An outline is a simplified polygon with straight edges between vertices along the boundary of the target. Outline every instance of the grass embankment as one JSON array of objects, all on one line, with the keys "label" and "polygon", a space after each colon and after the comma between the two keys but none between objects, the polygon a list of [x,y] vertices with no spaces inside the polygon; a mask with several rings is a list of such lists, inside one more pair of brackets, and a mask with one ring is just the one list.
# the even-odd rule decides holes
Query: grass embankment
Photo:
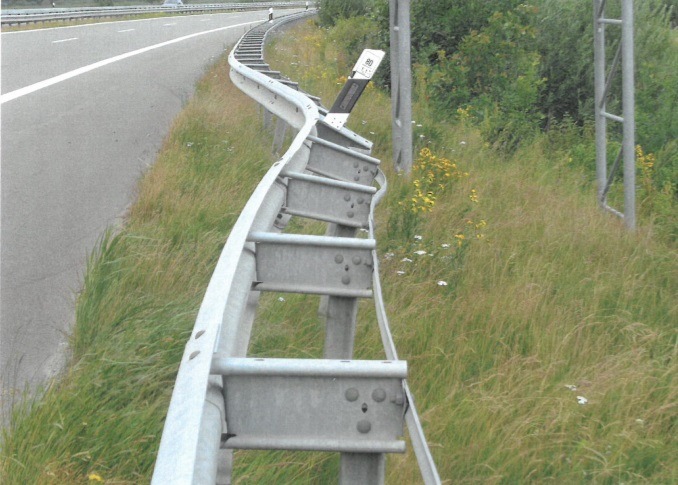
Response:
[{"label": "grass embankment", "polygon": [[[390,111],[387,97],[371,88],[358,105],[350,123],[354,130],[375,141],[375,155],[383,160],[391,188],[378,213],[382,280],[399,356],[410,363],[410,382],[441,477],[451,482],[512,483],[555,481],[559,483],[671,483],[678,480],[676,433],[676,336],[678,273],[676,250],[655,239],[650,222],[630,235],[618,221],[596,209],[590,175],[579,170],[567,147],[544,136],[508,157],[492,151],[469,124],[440,124],[424,105],[415,107],[415,131],[420,147],[426,146],[410,179],[394,174],[389,161]],[[158,161],[141,183],[140,196],[123,231],[103,244],[101,254],[92,260],[79,306],[73,342],[73,363],[68,375],[25,415],[18,416],[1,452],[5,483],[82,483],[94,472],[110,483],[148,482],[177,365],[213,265],[233,221],[271,159],[267,144],[258,144],[260,126],[253,104],[230,87],[223,62],[207,75],[198,94],[176,124]],[[251,349],[258,355],[320,357],[323,337],[315,297],[269,295],[263,299]],[[270,57],[281,70],[330,105],[353,61],[310,24],[274,41]],[[336,454],[242,452],[236,455],[237,483],[333,483],[339,466]],[[371,301],[362,304],[355,352],[358,358],[381,358]],[[388,458],[388,483],[418,483],[417,466],[411,453]]]},{"label": "grass embankment", "polygon": [[97,473],[111,483],[143,483],[149,480],[180,355],[192,328],[200,301],[229,230],[247,199],[273,159],[258,130],[259,116],[253,103],[230,83],[225,59],[208,72],[192,100],[175,122],[156,163],[140,183],[138,200],[132,208],[123,231],[104,240],[99,251],[89,262],[83,291],[78,300],[75,330],[70,340],[72,352],[71,366],[61,382],[53,386],[25,415],[19,413],[4,440],[2,452],[2,484],[55,483],[83,483],[88,473]]}]

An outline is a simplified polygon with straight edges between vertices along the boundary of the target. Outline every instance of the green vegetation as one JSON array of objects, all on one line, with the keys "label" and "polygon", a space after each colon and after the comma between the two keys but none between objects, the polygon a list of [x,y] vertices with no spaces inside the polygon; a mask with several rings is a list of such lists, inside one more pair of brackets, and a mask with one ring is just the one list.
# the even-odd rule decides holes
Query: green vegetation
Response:
[{"label": "green vegetation", "polygon": [[[527,3],[516,0],[484,1],[422,0],[412,3],[412,56],[414,60],[415,93],[420,104],[439,118],[457,124],[462,118],[478,127],[485,141],[500,151],[510,152],[523,143],[531,143],[537,134],[545,132],[557,137],[567,132],[564,142],[572,143],[573,163],[587,168],[592,174],[595,169],[595,151],[593,137],[593,45],[591,1],[587,0],[537,0]],[[639,162],[638,171],[643,180],[638,197],[641,216],[661,219],[660,232],[673,241],[678,237],[678,211],[675,206],[678,192],[678,76],[674,67],[678,62],[678,37],[671,26],[676,14],[676,2],[663,0],[635,1],[636,111],[636,142],[645,157],[645,165]],[[361,45],[377,46],[388,51],[388,3],[384,0],[367,1],[365,15],[340,21],[324,21],[324,25],[334,25],[333,32],[341,31],[341,40],[334,39],[350,53]],[[608,104],[611,112],[620,112],[620,81],[617,75]],[[620,146],[621,128],[610,126],[610,158],[614,159]],[[608,55],[612,56],[619,41],[620,28],[608,26],[606,35],[609,44]],[[387,61],[376,81],[387,88],[390,84]],[[609,2],[608,17],[620,17],[619,2]],[[620,183],[610,194],[613,205],[620,206]],[[337,11],[347,8],[348,0],[337,0],[332,3]]]},{"label": "green vegetation", "polygon": [[368,13],[373,2],[362,0],[319,0],[318,5],[320,9],[319,16],[321,22],[326,25],[333,26],[340,20],[349,18],[362,16]]},{"label": "green vegetation", "polygon": [[[412,8],[413,56],[420,95],[436,108],[438,115],[456,121],[459,107],[466,110],[476,125],[480,127],[486,140],[495,145],[511,149],[524,140],[529,142],[537,130],[549,130],[557,125],[581,129],[583,135],[591,131],[593,112],[593,73],[592,8],[589,0],[536,0],[526,3],[515,0],[458,2],[450,0],[421,0]],[[637,144],[656,157],[653,176],[654,189],[674,198],[678,191],[678,76],[673,66],[678,64],[677,38],[670,25],[675,6],[664,0],[635,1],[636,98]],[[376,1],[373,18],[381,33],[388,27],[388,2]],[[607,27],[610,60],[619,41],[620,28]],[[608,2],[608,17],[620,17],[619,2]],[[611,111],[619,111],[620,100],[613,97],[608,104]],[[595,167],[592,150],[582,162],[589,167]],[[388,49],[388,38],[382,35],[379,39],[382,48]],[[617,84],[611,92],[620,96],[621,90]],[[612,133],[612,141],[620,140],[620,133]],[[675,221],[668,232],[678,233]],[[459,15],[451,13],[463,8]]]},{"label": "green vegetation", "polygon": [[140,183],[138,199],[130,211],[125,226],[119,233],[105,237],[88,265],[84,288],[78,299],[76,323],[71,340],[71,365],[66,375],[28,409],[19,409],[3,439],[0,480],[4,484],[49,484],[84,483],[91,472],[105,478],[108,483],[143,483],[149,481],[180,356],[195,320],[197,310],[219,254],[235,219],[274,158],[260,141],[258,114],[252,102],[230,84],[227,61],[223,60],[200,83],[197,94],[177,120],[156,163]]},{"label": "green vegetation", "polygon": [[[390,159],[390,112],[388,95],[370,85],[353,114],[348,126],[375,142],[375,154],[388,174],[389,192],[378,211],[378,236],[382,281],[398,354],[409,362],[411,387],[442,479],[456,483],[674,483],[678,481],[678,445],[675,431],[678,267],[675,233],[675,193],[657,188],[659,150],[639,149],[641,211],[638,232],[629,234],[618,220],[596,208],[591,168],[592,146],[589,124],[554,118],[546,129],[531,118],[512,117],[518,107],[539,113],[544,86],[521,85],[516,78],[522,75],[537,79],[532,42],[498,45],[500,51],[521,61],[510,69],[525,69],[493,84],[499,74],[476,71],[467,102],[451,106],[436,92],[448,72],[460,69],[446,54],[439,63],[417,66],[415,120],[417,158],[411,178],[394,173]],[[233,221],[271,160],[254,104],[231,86],[223,59],[205,76],[197,95],[177,121],[158,160],[141,182],[138,199],[120,233],[105,238],[90,264],[78,307],[71,368],[31,409],[19,409],[4,437],[0,459],[3,483],[145,483],[149,480],[176,369],[210,274]],[[380,38],[373,19],[364,17],[340,20],[329,31],[308,23],[273,39],[267,57],[279,69],[330,105],[354,62],[357,50]],[[317,314],[318,297],[268,294],[262,300],[251,347],[253,355],[321,357],[323,334]],[[317,453],[238,452],[235,464],[236,483],[333,483],[338,469],[337,455]],[[495,40],[505,28],[538,39],[542,33],[523,18],[531,9],[489,14],[485,26],[459,40],[459,62],[472,51],[488,57],[483,34]],[[372,301],[361,304],[356,345],[356,358],[382,358]],[[387,483],[419,483],[418,470],[412,454],[388,456]],[[510,93],[521,87],[520,96],[507,102],[495,89]],[[519,139],[508,137],[513,126],[523,129]],[[487,60],[498,69],[506,68],[502,60]]]}]

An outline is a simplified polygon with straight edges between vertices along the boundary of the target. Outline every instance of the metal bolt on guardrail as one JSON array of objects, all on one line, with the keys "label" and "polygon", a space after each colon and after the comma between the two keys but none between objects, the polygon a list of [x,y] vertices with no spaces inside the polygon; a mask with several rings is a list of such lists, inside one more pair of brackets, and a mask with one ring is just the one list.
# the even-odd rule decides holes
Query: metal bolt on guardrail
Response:
[{"label": "metal bolt on guardrail", "polygon": [[[230,55],[231,78],[238,87],[297,134],[286,151],[261,180],[231,231],[209,284],[180,365],[161,440],[152,482],[157,485],[176,484],[231,483],[232,449],[273,449],[341,452],[340,484],[382,484],[385,476],[385,453],[405,452],[404,428],[406,424],[425,484],[440,483],[406,380],[408,363],[397,358],[382,298],[374,236],[374,209],[387,188],[378,160],[369,155],[373,143],[345,128],[336,129],[323,121],[327,112],[318,99],[307,96],[264,61],[261,49],[270,28],[305,16],[292,15],[247,32]],[[282,359],[246,357],[259,296],[263,292],[287,292],[322,295],[320,309],[326,324],[324,359]],[[362,298],[374,299],[386,360],[352,360],[358,302]],[[290,217],[305,217],[327,222],[325,236],[284,233]]]}]

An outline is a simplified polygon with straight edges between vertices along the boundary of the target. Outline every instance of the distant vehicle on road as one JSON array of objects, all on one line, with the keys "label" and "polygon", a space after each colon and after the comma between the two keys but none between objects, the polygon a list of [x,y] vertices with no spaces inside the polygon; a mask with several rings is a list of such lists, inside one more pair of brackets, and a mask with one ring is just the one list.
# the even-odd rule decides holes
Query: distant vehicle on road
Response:
[{"label": "distant vehicle on road", "polygon": [[163,6],[176,7],[178,7],[183,6],[183,1],[181,0],[164,0]]}]

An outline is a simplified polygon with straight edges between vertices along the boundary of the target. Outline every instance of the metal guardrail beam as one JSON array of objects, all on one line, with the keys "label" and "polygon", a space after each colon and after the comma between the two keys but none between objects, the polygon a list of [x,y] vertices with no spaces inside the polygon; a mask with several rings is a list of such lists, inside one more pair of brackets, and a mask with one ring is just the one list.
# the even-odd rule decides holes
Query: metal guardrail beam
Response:
[{"label": "metal guardrail beam", "polygon": [[305,2],[299,1],[297,2],[269,2],[247,3],[228,3],[198,4],[175,6],[90,7],[70,8],[11,9],[3,9],[0,15],[0,21],[3,26],[9,26],[54,21],[69,21],[99,18],[122,17],[162,13],[167,14],[193,14],[206,12],[260,10],[271,8],[301,8],[305,6]]},{"label": "metal guardrail beam", "polygon": [[[405,378],[406,362],[398,361],[386,318],[380,286],[374,235],[374,206],[383,196],[387,182],[378,167],[379,161],[367,155],[372,144],[347,129],[333,130],[323,123],[324,108],[302,93],[243,64],[238,50],[252,41],[263,43],[266,33],[252,30],[241,40],[229,57],[232,81],[273,116],[296,131],[296,137],[280,160],[274,163],[255,190],[233,228],[214,271],[181,362],[162,437],[152,483],[230,483],[231,449],[279,449],[341,451],[340,484],[382,484],[385,476],[385,452],[405,452],[402,431],[406,421],[425,484],[440,484]],[[288,291],[323,294],[321,310],[328,318],[324,360],[246,358],[246,353],[260,291]],[[386,354],[395,357],[385,361],[353,361],[352,357],[358,298],[374,296]],[[310,203],[291,202],[290,193],[295,190],[307,195],[318,190],[341,194],[347,219],[357,205],[368,207],[359,224],[350,226],[330,208],[309,208],[320,195],[309,196]],[[328,222],[327,236],[280,234],[292,213]],[[262,57],[242,61],[269,69]],[[356,237],[358,227],[369,227],[368,239]],[[311,258],[308,266],[298,261]],[[379,190],[371,185],[376,180]]]},{"label": "metal guardrail beam", "polygon": [[[308,149],[305,144],[306,136],[316,133],[315,125],[319,117],[317,106],[301,94],[239,63],[232,52],[229,58],[235,83],[250,92],[258,92],[260,100],[298,129],[299,134],[283,157],[271,167],[253,193],[235,224],[218,261],[202,302],[193,331],[183,354],[164,428],[152,483],[161,484],[217,483],[219,453],[224,417],[221,379],[210,375],[213,353],[218,350],[232,357],[245,356],[249,339],[248,328],[241,328],[240,321],[246,309],[252,278],[246,275],[254,275],[254,258],[247,245],[248,234],[254,230],[270,230],[279,212],[280,204],[276,199],[277,185],[282,171],[290,165],[303,164],[308,157]],[[209,406],[205,403],[209,394],[215,396]]]}]

